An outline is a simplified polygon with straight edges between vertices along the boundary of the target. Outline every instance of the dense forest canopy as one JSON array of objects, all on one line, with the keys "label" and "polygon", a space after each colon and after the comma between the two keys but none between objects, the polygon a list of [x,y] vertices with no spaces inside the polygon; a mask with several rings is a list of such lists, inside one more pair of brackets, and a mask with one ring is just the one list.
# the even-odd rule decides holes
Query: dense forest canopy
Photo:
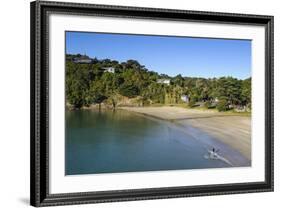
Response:
[{"label": "dense forest canopy", "polygon": [[[135,60],[130,60],[120,63],[115,60],[106,59],[100,60],[96,58],[91,59],[87,56],[68,54],[66,56],[66,94],[67,102],[76,108],[79,108],[93,104],[99,104],[104,102],[111,103],[115,108],[118,96],[124,96],[128,98],[137,98],[142,105],[159,104],[173,104],[188,103],[189,106],[192,107],[199,103],[204,104],[207,108],[216,107],[221,111],[227,110],[231,108],[240,108],[244,107],[251,108],[251,78],[241,80],[231,77],[210,78],[184,77],[180,74],[173,77],[148,70],[146,67]],[[77,58],[89,59],[91,63],[81,63],[77,62]],[[106,72],[108,67],[114,68],[114,73]],[[183,100],[182,96],[188,97],[188,102]],[[158,80],[168,80],[168,84]]]}]

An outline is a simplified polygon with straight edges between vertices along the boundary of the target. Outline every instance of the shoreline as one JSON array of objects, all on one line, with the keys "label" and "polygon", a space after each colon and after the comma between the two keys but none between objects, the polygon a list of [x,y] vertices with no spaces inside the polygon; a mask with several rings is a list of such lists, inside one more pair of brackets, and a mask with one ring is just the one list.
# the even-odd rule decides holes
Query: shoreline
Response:
[{"label": "shoreline", "polygon": [[[219,143],[222,143],[230,147],[241,154],[247,160],[251,161],[251,117],[241,115],[224,113],[207,110],[188,109],[177,107],[163,106],[165,107],[120,107],[120,109],[142,114],[148,116],[158,119],[174,122],[176,124],[187,130],[189,126],[200,130],[208,135]],[[228,153],[222,150],[226,154]]]}]

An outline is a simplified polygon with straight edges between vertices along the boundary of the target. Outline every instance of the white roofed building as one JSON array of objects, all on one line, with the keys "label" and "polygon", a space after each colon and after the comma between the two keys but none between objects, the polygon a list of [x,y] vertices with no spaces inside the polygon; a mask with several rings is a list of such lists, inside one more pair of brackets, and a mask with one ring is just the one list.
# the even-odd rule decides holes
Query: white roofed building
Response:
[{"label": "white roofed building", "polygon": [[102,68],[106,71],[103,72],[115,73],[115,68],[113,67],[106,67]]},{"label": "white roofed building", "polygon": [[159,79],[158,78],[157,83],[161,84],[165,84],[170,85],[170,79]]},{"label": "white roofed building", "polygon": [[73,60],[74,63],[86,64],[88,64],[92,63],[92,59],[85,55],[85,56],[77,57],[76,56]]},{"label": "white roofed building", "polygon": [[190,102],[189,101],[189,99],[188,95],[182,95],[181,98],[182,101],[186,103]]}]

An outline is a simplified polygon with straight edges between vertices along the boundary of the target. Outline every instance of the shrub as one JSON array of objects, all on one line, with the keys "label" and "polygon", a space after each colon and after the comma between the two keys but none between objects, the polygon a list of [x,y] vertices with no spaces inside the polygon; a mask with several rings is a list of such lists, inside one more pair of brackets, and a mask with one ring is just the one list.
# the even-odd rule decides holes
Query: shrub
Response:
[{"label": "shrub", "polygon": [[204,107],[208,109],[213,107],[212,104],[212,102],[211,101],[207,101],[204,103]]},{"label": "shrub", "polygon": [[217,105],[217,108],[219,112],[223,111],[227,111],[229,108],[228,109],[228,104],[227,100],[223,99],[219,101]]}]

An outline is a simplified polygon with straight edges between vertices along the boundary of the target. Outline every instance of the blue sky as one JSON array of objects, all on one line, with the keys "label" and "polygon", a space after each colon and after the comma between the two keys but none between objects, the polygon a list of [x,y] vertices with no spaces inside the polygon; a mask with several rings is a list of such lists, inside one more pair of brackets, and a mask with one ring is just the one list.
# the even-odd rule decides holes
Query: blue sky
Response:
[{"label": "blue sky", "polygon": [[93,58],[103,59],[107,58],[116,60],[122,62],[131,59],[137,60],[140,64],[144,65],[150,70],[165,74],[172,76],[179,74],[183,76],[213,78],[213,77],[232,76],[240,79],[244,79],[251,76],[251,40],[235,40],[219,39],[201,38],[179,37],[135,35],[77,32],[66,32],[66,52],[69,54],[85,54]]}]

